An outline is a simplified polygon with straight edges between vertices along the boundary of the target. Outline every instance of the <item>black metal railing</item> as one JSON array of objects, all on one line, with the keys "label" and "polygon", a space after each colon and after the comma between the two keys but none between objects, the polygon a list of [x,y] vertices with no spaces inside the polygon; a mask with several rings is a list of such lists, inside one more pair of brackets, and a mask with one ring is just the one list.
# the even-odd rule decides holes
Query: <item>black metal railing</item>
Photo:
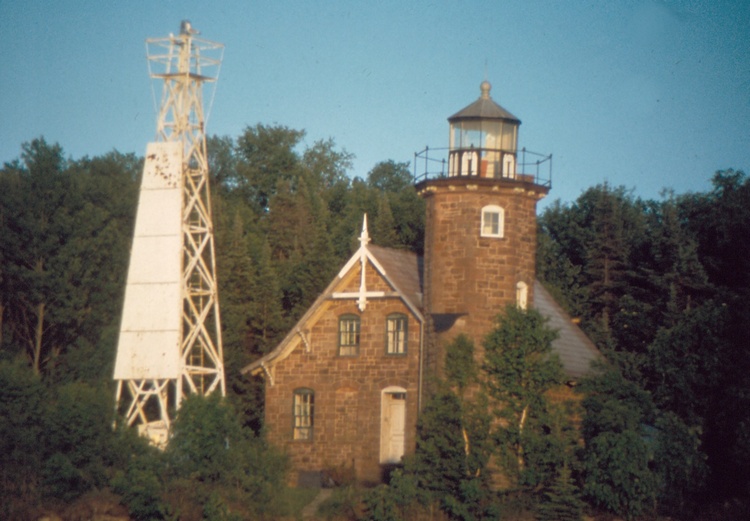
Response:
[{"label": "black metal railing", "polygon": [[550,189],[552,176],[552,154],[546,155],[529,151],[523,148],[515,155],[510,152],[499,149],[471,148],[454,149],[425,147],[425,149],[414,154],[414,184],[429,180],[453,177],[481,177],[502,180],[533,180],[533,183]]}]

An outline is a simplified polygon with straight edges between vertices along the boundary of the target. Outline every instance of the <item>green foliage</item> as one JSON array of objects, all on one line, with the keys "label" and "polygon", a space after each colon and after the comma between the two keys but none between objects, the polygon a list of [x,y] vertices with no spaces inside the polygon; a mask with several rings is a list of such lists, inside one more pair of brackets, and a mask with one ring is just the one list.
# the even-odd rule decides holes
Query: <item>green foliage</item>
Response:
[{"label": "green foliage", "polygon": [[121,496],[123,504],[128,507],[130,515],[137,521],[159,520],[165,518],[169,509],[164,499],[166,459],[163,452],[148,444],[145,438],[138,437],[134,430],[120,427],[116,432],[113,442],[117,459],[113,463],[114,473],[110,483],[114,492]]},{"label": "green foliage", "polygon": [[674,413],[665,413],[656,421],[656,446],[654,452],[655,468],[659,481],[659,508],[663,511],[673,513],[686,513],[695,507],[696,500],[703,491],[707,474],[706,456],[701,450],[700,429],[688,427]]},{"label": "green foliage", "polygon": [[220,496],[214,493],[210,495],[210,496],[203,508],[203,519],[206,521],[242,521],[243,517],[238,513],[232,513]]},{"label": "green foliage", "polygon": [[653,511],[657,495],[658,479],[650,467],[653,456],[653,449],[648,442],[645,426],[653,422],[654,409],[649,395],[635,384],[626,380],[616,371],[608,371],[585,382],[583,388],[585,395],[583,405],[586,411],[583,422],[585,449],[583,456],[584,493],[594,504],[626,518],[631,519]]},{"label": "green foliage", "polygon": [[458,390],[459,395],[463,395],[464,390],[471,384],[476,382],[477,374],[477,368],[474,356],[474,345],[470,338],[464,334],[460,334],[451,342],[446,347],[445,370],[446,379],[449,385],[455,386]]},{"label": "green foliage", "polygon": [[463,434],[462,413],[460,403],[456,395],[449,391],[439,391],[426,404],[418,422],[416,451],[413,463],[406,468],[417,476],[419,488],[432,492],[437,497],[446,497],[453,494],[458,494],[460,483],[468,474]]},{"label": "green foliage", "polygon": [[427,403],[419,421],[416,453],[413,458],[407,459],[405,479],[396,484],[410,493],[403,496],[409,498],[413,486],[417,487],[416,497],[423,503],[439,502],[441,508],[454,520],[490,519],[492,501],[484,470],[489,458],[488,431],[489,427],[487,415],[463,406],[458,396],[448,389],[438,391]]},{"label": "green foliage", "polygon": [[482,369],[486,377],[486,387],[490,395],[505,405],[504,409],[510,408],[514,414],[520,414],[526,407],[543,401],[543,393],[562,381],[562,366],[558,358],[552,351],[551,343],[556,337],[557,333],[546,327],[544,318],[535,310],[523,310],[511,304],[497,319],[497,326],[487,336],[483,344],[485,354]]},{"label": "green foliage", "polygon": [[331,496],[321,503],[318,509],[318,515],[327,520],[350,519],[357,519],[361,516],[362,493],[361,489],[351,485],[333,489]]},{"label": "green foliage", "polygon": [[190,480],[199,496],[207,499],[217,490],[230,491],[241,496],[245,504],[258,511],[269,509],[277,490],[281,489],[286,468],[285,459],[274,449],[242,427],[233,409],[215,394],[207,397],[193,395],[184,401],[172,426],[172,436],[165,455],[170,462],[174,478]]},{"label": "green foliage", "polygon": [[[670,470],[667,474],[689,475],[673,494],[660,489],[660,507],[677,512],[701,498],[696,480],[703,479],[715,497],[745,494],[750,482],[749,459],[736,457],[745,453],[747,414],[737,414],[750,408],[750,360],[744,339],[750,324],[750,269],[747,237],[750,232],[750,181],[743,171],[728,170],[715,173],[712,191],[679,195],[666,191],[661,201],[642,201],[623,188],[600,186],[587,190],[573,204],[552,203],[539,219],[539,275],[575,316],[583,317],[582,325],[626,380],[651,393],[658,411],[646,413],[650,423],[675,413],[690,436],[677,435],[675,446],[687,451],[681,458],[673,454],[672,461],[696,462],[692,438],[709,466],[707,473],[691,463],[678,471]],[[626,407],[612,401],[601,411],[589,410],[602,421],[608,408],[611,419],[603,430],[623,428],[616,416]],[[656,460],[653,466],[665,470]]]},{"label": "green foliage", "polygon": [[648,349],[648,363],[646,371],[647,385],[652,391],[657,405],[676,414],[690,425],[701,425],[713,406],[719,406],[715,401],[718,389],[722,384],[722,364],[727,362],[725,339],[728,315],[726,307],[709,301],[680,314],[671,327],[660,328]]},{"label": "green foliage", "polygon": [[577,470],[580,465],[578,458],[578,452],[580,448],[580,430],[571,419],[579,415],[575,402],[570,401],[561,403],[549,403],[542,409],[529,416],[527,425],[522,436],[522,442],[524,449],[524,466],[519,478],[519,484],[530,490],[537,490],[544,487],[549,487],[557,477],[563,467],[572,471]]},{"label": "green foliage", "polygon": [[527,465],[525,454],[526,445],[535,434],[534,424],[545,413],[547,406],[545,393],[562,382],[562,365],[552,350],[551,343],[556,336],[555,332],[546,327],[544,318],[535,310],[523,310],[511,304],[497,319],[497,326],[487,336],[483,344],[485,354],[482,366],[484,386],[489,397],[493,400],[494,414],[500,421],[495,434],[502,460],[507,471],[520,485]]},{"label": "green foliage", "polygon": [[[22,161],[6,164],[0,173],[0,219],[3,227],[0,248],[3,264],[0,286],[2,321],[2,344],[13,351],[25,353],[32,368],[39,373],[49,373],[59,365],[61,356],[76,344],[96,344],[103,328],[118,318],[122,274],[126,266],[135,196],[135,170],[139,163],[134,157],[112,153],[98,159],[73,162],[64,160],[62,148],[37,139],[23,145]],[[91,380],[102,378],[100,372],[80,375]]]},{"label": "green foliage", "polygon": [[536,517],[537,521],[581,521],[583,510],[585,504],[580,498],[579,491],[571,475],[570,469],[565,465],[559,469],[557,476],[554,481],[544,492],[544,498],[538,507]]},{"label": "green foliage", "polygon": [[586,476],[584,491],[595,504],[624,517],[629,520],[653,511],[657,493],[657,477],[649,470],[650,451],[642,434],[631,429],[620,433],[604,432],[587,443],[586,454],[583,465]]},{"label": "green foliage", "polygon": [[389,484],[376,487],[365,494],[363,499],[364,507],[364,514],[360,519],[364,521],[407,521],[413,518],[415,507],[419,498],[419,492],[414,474],[405,473],[397,469],[392,473]]},{"label": "green foliage", "polygon": [[0,518],[7,519],[21,518],[21,512],[38,501],[40,477],[38,471],[44,456],[39,446],[43,428],[43,404],[45,397],[45,390],[39,377],[25,364],[20,361],[0,361],[0,461]]},{"label": "green foliage", "polygon": [[48,401],[45,413],[44,434],[46,459],[42,469],[47,496],[72,499],[95,487],[101,487],[107,483],[105,469],[111,442],[114,405],[111,393],[81,382],[77,382],[60,386]]},{"label": "green foliage", "polygon": [[177,418],[173,423],[167,455],[177,474],[191,477],[203,482],[216,482],[226,477],[227,470],[233,468],[232,459],[234,450],[229,448],[243,436],[235,419],[232,409],[224,404],[218,393],[207,397],[192,395],[182,402]]}]

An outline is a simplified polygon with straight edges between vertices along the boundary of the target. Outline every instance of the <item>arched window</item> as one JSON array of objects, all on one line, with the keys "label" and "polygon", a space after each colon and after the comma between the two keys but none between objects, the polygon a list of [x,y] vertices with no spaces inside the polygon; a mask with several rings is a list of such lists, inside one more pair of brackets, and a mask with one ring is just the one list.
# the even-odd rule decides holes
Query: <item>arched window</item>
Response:
[{"label": "arched window", "polygon": [[406,315],[398,313],[388,315],[386,322],[386,354],[391,355],[402,355],[407,353],[407,332],[408,320]]},{"label": "arched window", "polygon": [[359,351],[360,335],[360,318],[355,315],[343,315],[339,317],[339,356],[357,356]]},{"label": "arched window", "polygon": [[313,435],[314,415],[314,390],[307,388],[299,388],[294,390],[293,397],[293,440],[312,440]]},{"label": "arched window", "polygon": [[481,221],[481,236],[484,237],[500,238],[504,237],[504,210],[502,207],[495,205],[488,205],[482,208]]},{"label": "arched window", "polygon": [[528,292],[528,286],[524,281],[519,281],[516,286],[516,299],[517,307],[523,310],[527,310]]}]

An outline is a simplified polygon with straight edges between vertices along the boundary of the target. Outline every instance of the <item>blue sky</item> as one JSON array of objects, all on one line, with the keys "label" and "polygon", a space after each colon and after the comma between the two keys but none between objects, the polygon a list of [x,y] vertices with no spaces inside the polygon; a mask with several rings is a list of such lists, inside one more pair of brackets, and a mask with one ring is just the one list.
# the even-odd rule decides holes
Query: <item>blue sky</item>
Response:
[{"label": "blue sky", "polygon": [[714,171],[732,167],[750,172],[750,2],[743,0],[500,1],[247,1],[170,1],[0,0],[0,163],[18,158],[22,143],[39,136],[61,144],[69,157],[95,156],[115,149],[142,155],[155,133],[155,115],[145,56],[145,39],[177,32],[181,19],[189,19],[205,38],[227,45],[206,132],[237,137],[247,125],[276,123],[307,131],[306,144],[329,137],[356,157],[351,174],[363,177],[379,160],[412,161],[415,150],[448,146],[448,117],[476,99],[484,76],[493,84],[492,98],[522,120],[519,143],[530,150],[553,154],[553,188],[548,200],[574,201],[586,188],[604,181],[634,189],[643,198],[657,198],[663,187],[680,193],[707,190]]}]

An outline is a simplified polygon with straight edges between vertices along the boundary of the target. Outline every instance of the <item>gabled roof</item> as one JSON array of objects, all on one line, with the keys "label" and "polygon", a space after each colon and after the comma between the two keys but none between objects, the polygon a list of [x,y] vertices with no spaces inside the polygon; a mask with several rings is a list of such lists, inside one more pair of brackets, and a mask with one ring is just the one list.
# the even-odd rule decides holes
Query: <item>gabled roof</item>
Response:
[{"label": "gabled roof", "polygon": [[308,323],[317,320],[316,316],[322,311],[327,302],[346,295],[350,298],[359,296],[358,304],[363,311],[367,303],[367,295],[366,288],[362,288],[359,294],[346,294],[336,291],[349,272],[359,263],[363,266],[368,263],[381,275],[392,289],[394,294],[400,297],[421,323],[424,321],[422,310],[421,278],[422,274],[421,258],[412,252],[369,245],[366,215],[360,241],[361,246],[347,262],[334,279],[315,301],[292,329],[274,350],[241,369],[241,373],[256,373],[262,370],[270,374],[270,367],[288,356],[300,342],[308,343],[304,333]]},{"label": "gabled roof", "polygon": [[408,302],[413,309],[422,310],[422,278],[423,274],[422,263],[422,258],[407,250],[388,248],[373,245],[369,245],[369,249],[384,269],[386,277],[396,289]]},{"label": "gabled roof", "polygon": [[534,302],[533,307],[541,314],[548,319],[548,326],[552,329],[558,331],[558,338],[554,340],[552,345],[553,351],[557,353],[563,365],[565,374],[575,379],[589,374],[591,361],[601,357],[600,352],[584,332],[574,323],[569,315],[564,311],[540,282],[536,280],[534,284]]}]

